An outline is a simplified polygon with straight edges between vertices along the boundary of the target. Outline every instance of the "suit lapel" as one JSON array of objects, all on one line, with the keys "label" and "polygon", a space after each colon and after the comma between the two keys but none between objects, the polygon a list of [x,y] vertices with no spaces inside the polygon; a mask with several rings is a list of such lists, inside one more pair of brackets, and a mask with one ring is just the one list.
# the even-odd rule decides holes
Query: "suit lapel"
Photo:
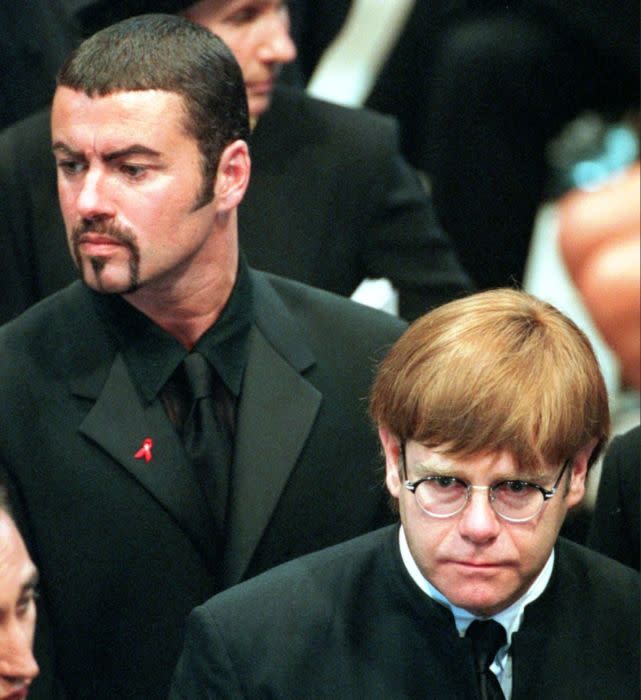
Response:
[{"label": "suit lapel", "polygon": [[[209,534],[211,523],[205,501],[193,477],[180,442],[159,399],[146,406],[131,381],[125,362],[120,354],[116,355],[104,385],[95,403],[80,426],[79,431],[99,446],[136,479],[177,521],[207,558],[211,549]],[[151,461],[134,457],[147,438],[152,439]]]},{"label": "suit lapel", "polygon": [[223,570],[225,587],[240,581],[267,525],[314,422],[323,396],[308,382],[280,355],[269,344],[261,333],[256,331],[253,335],[238,418],[232,492]]},{"label": "suit lapel", "polygon": [[322,401],[322,394],[301,374],[315,363],[315,358],[302,337],[300,327],[263,274],[252,271],[256,322],[251,332],[249,354],[238,413],[231,495],[223,571],[225,588],[240,581],[257,547],[311,430]]}]

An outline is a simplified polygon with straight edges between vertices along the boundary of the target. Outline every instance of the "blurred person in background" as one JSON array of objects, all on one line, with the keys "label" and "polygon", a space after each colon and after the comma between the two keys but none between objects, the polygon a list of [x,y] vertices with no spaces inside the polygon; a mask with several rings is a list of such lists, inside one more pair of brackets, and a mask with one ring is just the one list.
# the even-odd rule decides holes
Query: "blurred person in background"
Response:
[{"label": "blurred person in background", "polygon": [[36,622],[36,595],[38,579],[38,572],[32,561],[11,514],[6,490],[3,484],[0,484],[0,700],[23,700],[27,697],[31,683],[40,671],[32,652]]}]

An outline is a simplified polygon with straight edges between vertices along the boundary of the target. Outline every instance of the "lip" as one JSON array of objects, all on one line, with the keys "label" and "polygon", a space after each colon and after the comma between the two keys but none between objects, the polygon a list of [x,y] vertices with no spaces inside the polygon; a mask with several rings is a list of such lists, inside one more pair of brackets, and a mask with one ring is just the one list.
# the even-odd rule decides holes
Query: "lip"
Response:
[{"label": "lip", "polygon": [[114,238],[104,234],[90,233],[86,233],[81,236],[79,240],[80,244],[103,245],[122,245],[119,241]]},{"label": "lip", "polygon": [[265,95],[269,95],[273,92],[275,85],[275,79],[269,79],[269,80],[249,82],[246,86],[250,92],[256,94]]},{"label": "lip", "polygon": [[4,698],[3,700],[23,700],[27,697],[30,687],[26,686],[21,689],[12,693]]},{"label": "lip", "polygon": [[79,246],[86,252],[90,252],[92,255],[112,253],[115,249],[124,247],[122,243],[114,238],[104,234],[98,234],[86,233],[81,236],[79,240]]},{"label": "lip", "polygon": [[449,563],[456,566],[469,570],[484,571],[491,571],[508,566],[507,562],[483,562],[451,560]]}]

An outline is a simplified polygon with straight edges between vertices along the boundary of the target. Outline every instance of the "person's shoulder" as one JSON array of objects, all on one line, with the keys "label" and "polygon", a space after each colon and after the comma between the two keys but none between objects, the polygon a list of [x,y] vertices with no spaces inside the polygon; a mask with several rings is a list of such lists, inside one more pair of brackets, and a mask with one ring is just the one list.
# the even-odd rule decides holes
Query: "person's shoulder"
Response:
[{"label": "person's shoulder", "polygon": [[[244,697],[254,697],[275,688],[273,697],[291,697],[291,688],[300,688],[303,682],[313,696],[316,689],[323,688],[322,697],[329,697],[325,683],[351,646],[350,630],[360,630],[364,619],[376,614],[372,587],[385,580],[390,567],[388,553],[397,536],[397,526],[389,526],[280,565],[217,594],[191,612],[187,622],[188,653],[183,665],[184,678],[189,679],[195,671],[194,663],[203,657],[214,675],[223,672],[227,689],[230,675],[223,668],[232,670],[233,675],[243,679]],[[315,657],[329,666],[309,676],[309,659]],[[359,604],[366,597],[367,605]]]},{"label": "person's shoulder", "polygon": [[[46,356],[59,352],[66,353],[72,341],[85,337],[90,325],[90,296],[83,284],[78,281],[47,297],[30,307],[18,316],[0,327],[0,354],[15,353],[37,358],[42,352]],[[62,348],[60,341],[61,336],[67,338]]]},{"label": "person's shoulder", "polygon": [[354,146],[363,143],[379,148],[389,141],[396,142],[398,135],[398,124],[394,117],[382,114],[366,108],[346,107],[310,96],[302,89],[289,86],[279,86],[275,92],[271,109],[281,122],[281,115],[290,115],[295,124],[294,118],[301,121],[301,126],[311,123],[324,134],[331,135],[333,140],[352,141]]},{"label": "person's shoulder", "polygon": [[43,406],[50,402],[67,401],[69,387],[90,387],[92,392],[105,381],[114,353],[114,343],[106,325],[98,320],[91,294],[81,282],[78,281],[37,303],[19,316],[0,327],[0,402],[5,408],[4,414],[0,414],[2,425],[0,431],[17,420],[31,421],[45,410]]},{"label": "person's shoulder", "polygon": [[[365,571],[369,571],[373,561],[378,559],[383,549],[388,546],[398,529],[398,525],[389,525],[324,549],[308,554],[279,565],[228,589],[208,600],[200,607],[211,614],[234,621],[239,610],[248,618],[253,618],[252,608],[270,609],[270,601],[278,609],[283,607],[283,591],[288,591],[288,606],[292,609],[299,605],[303,608],[313,604],[320,607],[340,605],[341,599],[349,599],[354,582]],[[316,600],[311,602],[310,595],[312,591],[316,592]],[[278,615],[273,608],[271,614]]]},{"label": "person's shoulder", "polygon": [[[587,638],[598,636],[606,649],[638,647],[639,633],[639,621],[641,617],[641,580],[637,571],[619,562],[577,543],[561,539],[557,542],[555,568],[550,584],[553,597],[545,599],[552,603],[550,611],[555,621],[549,623],[559,630],[567,629],[577,649],[581,648]],[[593,655],[593,650],[585,650],[588,656]]]},{"label": "person's shoulder", "polygon": [[[26,161],[26,165],[37,165],[36,160],[46,156],[51,159],[50,115],[50,109],[46,107],[14,123],[0,131],[0,164],[7,165],[8,159],[15,161],[14,166],[18,166]],[[40,162],[40,170],[43,164]]]},{"label": "person's shoulder", "polygon": [[620,486],[614,487],[622,489],[621,497],[623,501],[632,505],[636,504],[636,509],[632,512],[638,514],[639,491],[641,482],[641,426],[636,426],[626,432],[616,436],[606,450],[602,467],[602,482],[619,482]]},{"label": "person's shoulder", "polygon": [[641,589],[641,577],[637,571],[613,559],[580,544],[560,537],[557,542],[556,551],[559,558],[559,565],[564,575],[572,577],[576,582],[578,588],[594,602],[620,600],[622,605],[631,603],[638,608]]},{"label": "person's shoulder", "polygon": [[641,454],[640,455],[641,441],[641,425],[637,425],[624,433],[616,436],[612,441],[606,453],[611,453],[619,455],[624,455],[626,460],[629,460],[630,464],[637,468],[640,466]]},{"label": "person's shoulder", "polygon": [[305,331],[306,338],[319,334],[326,341],[328,337],[338,343],[358,335],[373,339],[381,338],[395,339],[401,335],[407,327],[407,323],[398,317],[353,301],[345,297],[306,284],[273,274],[254,270],[255,279],[259,287],[271,289]]}]

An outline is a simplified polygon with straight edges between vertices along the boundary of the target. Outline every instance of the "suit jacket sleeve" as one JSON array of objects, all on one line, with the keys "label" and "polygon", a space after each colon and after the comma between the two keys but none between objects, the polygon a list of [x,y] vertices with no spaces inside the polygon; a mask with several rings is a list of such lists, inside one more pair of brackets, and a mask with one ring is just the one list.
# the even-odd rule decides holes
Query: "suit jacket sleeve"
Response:
[{"label": "suit jacket sleeve", "polygon": [[175,671],[169,697],[170,700],[190,700],[197,698],[235,699],[243,697],[239,680],[233,668],[231,659],[219,633],[214,619],[202,608],[196,608],[190,615],[187,621],[185,644]]},{"label": "suit jacket sleeve", "polygon": [[380,139],[372,149],[372,153],[378,153],[378,162],[371,163],[376,179],[372,184],[371,199],[375,204],[371,212],[369,243],[363,250],[363,264],[368,278],[388,277],[399,292],[399,312],[401,317],[411,321],[437,306],[472,290],[473,285],[460,263],[451,242],[438,223],[432,202],[418,174],[401,155],[398,138],[398,126],[386,120],[379,130],[373,132]]}]

